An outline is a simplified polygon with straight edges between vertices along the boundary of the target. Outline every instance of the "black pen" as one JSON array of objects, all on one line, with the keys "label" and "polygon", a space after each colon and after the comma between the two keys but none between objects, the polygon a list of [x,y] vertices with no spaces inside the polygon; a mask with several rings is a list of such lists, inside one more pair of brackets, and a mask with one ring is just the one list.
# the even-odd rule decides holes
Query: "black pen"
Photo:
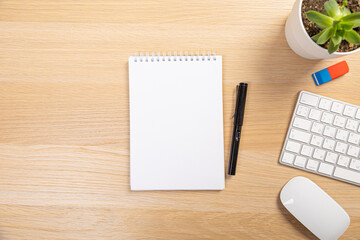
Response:
[{"label": "black pen", "polygon": [[237,90],[236,104],[234,116],[234,128],[233,132],[231,149],[230,156],[228,174],[231,175],[235,175],[237,162],[238,153],[241,133],[241,127],[242,129],[245,108],[245,104],[247,91],[247,83],[241,83],[237,86],[236,90]]}]

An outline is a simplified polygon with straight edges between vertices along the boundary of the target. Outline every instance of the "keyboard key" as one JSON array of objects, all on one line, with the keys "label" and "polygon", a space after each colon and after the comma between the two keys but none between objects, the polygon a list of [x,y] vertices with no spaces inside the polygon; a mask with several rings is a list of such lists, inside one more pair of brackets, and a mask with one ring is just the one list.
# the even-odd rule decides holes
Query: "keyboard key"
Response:
[{"label": "keyboard key", "polygon": [[305,145],[302,146],[301,154],[309,157],[311,156],[313,151],[313,147]]},{"label": "keyboard key", "polygon": [[301,149],[301,144],[297,143],[298,142],[288,141],[286,146],[286,150],[296,153],[299,153],[300,147]]},{"label": "keyboard key", "polygon": [[356,145],[358,145],[360,141],[360,135],[354,133],[350,133],[349,135],[348,142],[352,143]]},{"label": "keyboard key", "polygon": [[321,146],[323,141],[323,137],[317,136],[318,135],[313,135],[311,141],[311,145],[315,145],[315,146],[319,147]]},{"label": "keyboard key", "polygon": [[314,122],[312,126],[311,131],[318,134],[321,134],[324,128],[324,125],[320,123]]},{"label": "keyboard key", "polygon": [[316,171],[318,167],[319,163],[319,162],[315,160],[309,159],[307,163],[306,168],[311,170]]},{"label": "keyboard key", "polygon": [[311,137],[311,133],[310,135],[309,133],[294,129],[291,129],[289,136],[289,138],[295,140],[305,143],[309,143]]},{"label": "keyboard key", "polygon": [[360,109],[358,109],[356,114],[355,118],[360,119]]},{"label": "keyboard key", "polygon": [[331,111],[339,114],[343,114],[342,113],[344,107],[344,104],[337,102],[333,102],[331,109]]},{"label": "keyboard key", "polygon": [[327,152],[327,154],[325,160],[326,162],[335,163],[337,159],[338,156],[339,155],[331,152]]},{"label": "keyboard key", "polygon": [[317,106],[319,99],[319,97],[312,95],[311,95],[307,93],[302,93],[301,96],[300,102],[304,104],[309,105],[315,107]]},{"label": "keyboard key", "polygon": [[335,137],[336,132],[336,128],[328,126],[325,126],[324,133],[323,133],[324,135],[332,138]]},{"label": "keyboard key", "polygon": [[358,121],[352,119],[348,119],[346,125],[346,129],[354,131],[356,131],[357,127],[358,129],[358,123],[359,125]]},{"label": "keyboard key", "polygon": [[333,120],[335,115],[330,113],[324,112],[322,116],[321,121],[328,124],[332,124]]},{"label": "keyboard key", "polygon": [[360,171],[360,160],[354,159],[352,159],[349,167],[352,169],[356,169],[354,170]]},{"label": "keyboard key", "polygon": [[325,156],[325,152],[326,153],[324,150],[320,149],[315,149],[313,156],[313,158],[320,160],[323,160]]},{"label": "keyboard key", "polygon": [[356,108],[348,105],[346,106],[345,106],[343,114],[346,116],[350,117],[354,117],[356,113]]},{"label": "keyboard key", "polygon": [[334,123],[332,123],[336,126],[343,128],[345,126],[346,120],[345,118],[340,116],[336,116],[334,120]]},{"label": "keyboard key", "polygon": [[332,174],[334,167],[335,166],[325,163],[320,163],[320,166],[318,171],[325,174],[329,175],[333,175]]},{"label": "keyboard key", "polygon": [[304,130],[310,130],[311,125],[311,121],[298,117],[295,117],[293,124],[293,126]]},{"label": "keyboard key", "polygon": [[349,132],[346,131],[341,129],[338,129],[336,136],[336,139],[344,141],[346,141],[347,137],[348,139]]},{"label": "keyboard key", "polygon": [[319,108],[326,110],[327,110],[329,111],[331,107],[332,101],[327,99],[322,98],[320,101],[319,106]]},{"label": "keyboard key", "polygon": [[359,184],[360,182],[360,172],[357,172],[350,170],[338,167],[336,167],[334,172],[334,176],[339,178],[354,182]]},{"label": "keyboard key", "polygon": [[294,165],[301,167],[305,167],[306,159],[305,157],[297,156],[296,157],[294,163]]},{"label": "keyboard key", "polygon": [[337,164],[341,166],[348,167],[350,160],[350,158],[346,156],[342,155],[340,155],[339,159],[337,163]]},{"label": "keyboard key", "polygon": [[353,157],[357,158],[359,154],[360,148],[359,148],[355,146],[350,145],[347,152],[348,155]]},{"label": "keyboard key", "polygon": [[315,120],[319,121],[321,116],[321,111],[315,109],[311,109],[310,111],[309,118]]},{"label": "keyboard key", "polygon": [[323,144],[323,148],[330,150],[333,150],[335,146],[335,143],[337,143],[333,140],[329,139],[325,139]]},{"label": "keyboard key", "polygon": [[292,164],[295,157],[296,156],[292,154],[287,152],[284,152],[282,159],[282,162],[289,163],[287,164]]},{"label": "keyboard key", "polygon": [[340,153],[345,154],[347,149],[347,147],[348,145],[344,143],[340,142],[337,142],[335,149],[335,151]]},{"label": "keyboard key", "polygon": [[309,108],[305,106],[299,105],[297,110],[296,114],[304,117],[307,117],[310,110]]}]

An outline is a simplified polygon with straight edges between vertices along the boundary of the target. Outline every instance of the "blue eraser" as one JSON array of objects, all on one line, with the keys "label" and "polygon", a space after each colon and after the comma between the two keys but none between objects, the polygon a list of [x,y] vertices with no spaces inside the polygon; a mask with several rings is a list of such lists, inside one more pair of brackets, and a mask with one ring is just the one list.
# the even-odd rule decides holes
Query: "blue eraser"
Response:
[{"label": "blue eraser", "polygon": [[331,81],[332,79],[329,72],[327,68],[325,69],[324,69],[313,74],[312,75],[313,78],[316,85],[318,86],[327,82]]}]

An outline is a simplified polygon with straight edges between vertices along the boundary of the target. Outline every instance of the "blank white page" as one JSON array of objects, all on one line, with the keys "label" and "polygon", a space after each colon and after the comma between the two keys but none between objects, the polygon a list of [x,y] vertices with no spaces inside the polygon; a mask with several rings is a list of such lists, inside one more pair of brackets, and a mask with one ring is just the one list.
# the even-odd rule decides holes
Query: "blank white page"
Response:
[{"label": "blank white page", "polygon": [[222,87],[222,56],[214,56],[184,57],[153,57],[129,57],[130,122],[130,180],[131,190],[219,190],[225,188],[224,165],[223,120]]}]

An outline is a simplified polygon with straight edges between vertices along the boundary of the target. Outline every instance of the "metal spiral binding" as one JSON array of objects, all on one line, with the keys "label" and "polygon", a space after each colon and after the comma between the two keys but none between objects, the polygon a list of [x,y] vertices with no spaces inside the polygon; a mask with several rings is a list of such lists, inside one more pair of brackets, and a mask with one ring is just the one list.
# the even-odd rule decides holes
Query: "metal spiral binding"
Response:
[{"label": "metal spiral binding", "polygon": [[201,54],[198,52],[195,53],[191,52],[190,53],[186,51],[187,52],[178,52],[173,52],[173,56],[171,51],[167,55],[165,51],[162,54],[158,51],[155,55],[155,52],[152,52],[151,55],[147,51],[145,54],[141,52],[140,54],[136,53],[134,57],[134,62],[151,62],[172,61],[216,61],[216,57],[215,52],[207,52],[207,55],[205,51],[204,50]]}]

